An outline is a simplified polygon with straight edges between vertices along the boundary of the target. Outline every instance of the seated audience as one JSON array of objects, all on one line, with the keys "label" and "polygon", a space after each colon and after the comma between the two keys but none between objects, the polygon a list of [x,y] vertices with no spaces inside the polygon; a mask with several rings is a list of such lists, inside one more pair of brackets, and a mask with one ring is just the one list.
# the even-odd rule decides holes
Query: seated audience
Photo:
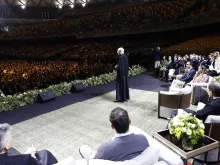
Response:
[{"label": "seated audience", "polygon": [[116,133],[116,134],[112,139],[112,140],[104,144],[97,150],[96,154],[86,154],[88,153],[92,153],[92,152],[91,148],[87,147],[81,147],[80,149],[80,153],[84,159],[85,158],[88,162],[88,160],[93,158],[98,159],[108,160],[115,161],[123,161],[132,159],[141,154],[145,149],[149,147],[148,141],[144,135],[139,134],[137,135],[129,131],[129,126],[131,122],[128,115],[127,111],[121,108],[116,108],[111,112],[109,121],[110,119],[112,129],[115,129]]},{"label": "seated audience", "polygon": [[219,52],[215,52],[213,56],[213,60],[210,66],[209,67],[209,75],[213,77],[215,76],[219,76],[218,75],[220,72],[220,57]]},{"label": "seated audience", "polygon": [[[205,121],[209,115],[220,115],[220,83],[216,81],[211,81],[211,82],[208,87],[208,93],[210,98],[211,98],[209,103],[206,104],[204,108],[196,112],[197,111],[188,110],[190,109],[185,109],[186,112],[191,113],[194,115],[196,115],[196,117],[204,121],[205,123]],[[177,113],[177,111],[173,111],[171,116],[175,116]]]},{"label": "seated audience", "polygon": [[209,76],[207,72],[207,68],[203,65],[202,65],[200,66],[199,66],[198,70],[192,81],[190,83],[193,88],[193,92],[191,104],[196,105],[200,102],[204,103],[205,105],[208,102],[209,98],[207,91],[202,88],[201,86],[197,85],[194,84],[203,83],[208,83],[209,79]]},{"label": "seated audience", "polygon": [[192,81],[192,83],[207,83],[209,80],[209,75],[208,75],[206,67],[204,65],[200,65],[202,66],[199,66],[198,70],[194,77]]},{"label": "seated audience", "polygon": [[180,79],[180,81],[184,81],[185,83],[189,83],[193,78],[196,73],[196,72],[192,66],[192,62],[189,61],[188,63],[187,61],[186,68],[187,69],[184,74]]},{"label": "seated audience", "polygon": [[160,79],[163,75],[163,72],[167,70],[166,69],[169,64],[166,58],[166,56],[163,56],[163,58],[160,63],[159,76]]},{"label": "seated audience", "polygon": [[212,61],[212,55],[210,54],[205,60],[205,58],[203,55],[202,62],[201,61],[200,65],[206,65],[204,66],[209,67],[211,65]]},{"label": "seated audience", "polygon": [[165,69],[164,68],[163,72],[162,76],[163,75],[160,79],[161,80],[167,81],[168,80],[168,76],[169,72],[172,68],[173,64],[172,57],[170,56],[169,55],[167,65]]},{"label": "seated audience", "polygon": [[198,55],[192,54],[190,56],[190,62],[192,63],[192,67],[197,71],[200,64],[199,62]]},{"label": "seated audience", "polygon": [[55,157],[48,151],[45,150],[37,152],[35,148],[34,147],[28,148],[24,154],[14,155],[10,155],[8,151],[12,148],[12,137],[11,126],[8,124],[0,124],[0,165],[52,165],[56,163],[57,163],[57,161]]}]

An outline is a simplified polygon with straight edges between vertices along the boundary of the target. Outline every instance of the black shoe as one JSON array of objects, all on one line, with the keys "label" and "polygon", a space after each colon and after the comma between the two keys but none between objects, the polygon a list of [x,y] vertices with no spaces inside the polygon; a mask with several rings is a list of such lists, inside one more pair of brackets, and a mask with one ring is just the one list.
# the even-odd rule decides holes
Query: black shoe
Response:
[{"label": "black shoe", "polygon": [[113,101],[116,102],[122,102],[124,101],[118,100]]}]

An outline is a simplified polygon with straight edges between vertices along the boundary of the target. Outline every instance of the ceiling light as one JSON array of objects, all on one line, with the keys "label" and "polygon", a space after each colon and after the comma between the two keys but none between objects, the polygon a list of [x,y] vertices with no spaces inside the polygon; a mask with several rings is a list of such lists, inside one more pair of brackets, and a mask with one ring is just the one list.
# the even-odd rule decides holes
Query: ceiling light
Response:
[{"label": "ceiling light", "polygon": [[27,7],[25,5],[21,5],[21,8],[24,9]]}]

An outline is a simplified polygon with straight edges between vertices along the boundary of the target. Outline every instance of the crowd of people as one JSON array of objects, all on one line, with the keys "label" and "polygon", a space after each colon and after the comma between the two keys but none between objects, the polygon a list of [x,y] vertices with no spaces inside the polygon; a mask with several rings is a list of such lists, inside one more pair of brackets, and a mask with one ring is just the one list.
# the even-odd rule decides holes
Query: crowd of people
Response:
[{"label": "crowd of people", "polygon": [[[163,58],[160,63],[158,67],[158,75],[161,80],[165,80],[166,81],[171,80],[180,74],[183,74],[185,70],[188,66],[190,66],[196,71],[198,71],[196,75],[197,77],[200,73],[204,73],[204,70],[206,68],[206,73],[210,76],[215,77],[213,76],[218,76],[220,73],[220,56],[219,52],[214,52],[207,56],[208,57],[204,56],[195,54],[186,55],[182,56],[181,55],[167,56],[169,57],[163,56]],[[193,80],[194,76],[196,72],[195,72],[191,75],[190,79],[186,81],[187,83]],[[204,79],[201,79],[201,81],[204,81]],[[198,82],[198,79],[194,81]],[[206,78],[205,80],[208,81]]]},{"label": "crowd of people", "polygon": [[[15,38],[35,37],[48,36],[77,35],[93,32],[91,33],[96,34],[100,32],[122,32],[125,30],[132,30],[137,29],[160,23],[167,21],[174,21],[185,16],[184,14],[195,5],[197,4],[197,0],[187,0],[183,2],[182,0],[176,0],[171,2],[151,3],[148,2],[141,4],[127,7],[103,12],[86,15],[75,18],[64,18],[60,20],[52,21],[44,24],[21,26],[10,29],[9,28],[9,32],[5,33],[0,37],[4,39]],[[213,10],[213,6],[208,12],[214,12],[218,10],[219,6],[216,0],[214,0],[211,5],[215,6]]]},{"label": "crowd of people", "polygon": [[80,79],[105,73],[112,71],[114,64],[108,63],[98,63],[100,62],[92,63],[87,63],[86,61],[82,62],[64,61],[59,60],[51,61],[53,60],[45,61],[39,61],[41,62],[36,61],[14,60],[8,60],[6,61],[0,61],[1,74],[0,75],[1,80],[0,83],[0,87],[4,94],[11,94],[19,92],[24,92],[28,90],[35,89],[45,88],[50,85],[55,84],[66,81],[72,81],[77,78]]},{"label": "crowd of people", "polygon": [[192,101],[191,103],[196,105],[199,101],[205,103],[207,103],[209,98],[206,90],[205,90],[199,85],[197,84],[200,84],[204,86],[204,84],[208,84],[213,78],[220,75],[220,53],[218,52],[213,52],[215,53],[211,53],[207,56],[208,57],[199,55],[193,54],[181,56],[182,55],[174,55],[173,59],[172,56],[168,56],[168,60],[166,56],[163,56],[158,66],[155,65],[159,79],[162,81],[172,81],[172,86],[171,84],[170,90],[173,92],[181,92],[181,90],[189,90],[186,88],[193,87],[193,92]]},{"label": "crowd of people", "polygon": [[174,52],[178,53],[187,52],[191,52],[195,51],[199,52],[203,52],[208,49],[209,50],[215,49],[215,50],[220,48],[220,35],[218,34],[213,35],[205,36],[190,40],[187,41],[179,44],[174,45],[166,49],[167,52]]},{"label": "crowd of people", "polygon": [[23,92],[28,90],[48,87],[50,85],[66,81],[70,81],[75,78],[79,79],[83,79],[94,75],[98,75],[104,73],[111,72],[114,68],[113,66],[117,64],[118,58],[116,50],[122,45],[124,45],[126,52],[131,60],[130,65],[140,64],[141,54],[136,51],[143,47],[147,47],[145,41],[134,41],[120,40],[116,41],[112,41],[106,41],[100,42],[79,44],[75,45],[69,44],[46,44],[22,43],[14,45],[1,45],[0,54],[1,59],[0,62],[0,89],[6,94],[11,94],[19,92]]},{"label": "crowd of people", "polygon": [[99,61],[106,62],[110,61],[115,62],[117,61],[117,58],[115,50],[122,45],[126,48],[126,53],[131,52],[135,50],[139,49],[143,47],[149,46],[143,41],[126,41],[121,40],[117,41],[99,42],[97,42],[90,44],[85,45],[71,51],[61,54],[60,58],[66,60],[72,59],[77,60],[83,60],[87,59],[89,61],[94,61],[94,62],[98,60]]},{"label": "crowd of people", "polygon": [[0,57],[3,58],[10,58],[27,59],[47,59],[53,57],[55,57],[61,53],[73,48],[73,46],[64,44],[30,44],[26,43],[24,44],[15,44],[5,45],[1,44],[0,49]]},{"label": "crowd of people", "polygon": [[111,61],[117,62],[115,60],[115,54],[116,54],[115,50],[122,45],[125,47],[127,52],[129,52],[140,49],[140,48],[150,46],[146,41],[126,40],[112,40],[108,41],[98,41],[93,43],[73,44],[69,43],[63,44],[56,43],[43,44],[45,43],[39,44],[31,43],[9,44],[0,44],[0,58],[4,58],[27,59],[54,59],[71,60],[80,61],[84,60],[95,61],[102,61],[106,62]]}]

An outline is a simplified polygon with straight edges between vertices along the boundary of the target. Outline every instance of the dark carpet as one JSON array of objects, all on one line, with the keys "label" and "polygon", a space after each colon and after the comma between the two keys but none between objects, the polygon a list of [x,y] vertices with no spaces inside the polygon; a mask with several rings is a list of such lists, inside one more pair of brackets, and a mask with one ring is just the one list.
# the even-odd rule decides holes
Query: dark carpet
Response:
[{"label": "dark carpet", "polygon": [[[90,99],[97,96],[102,95],[108,92],[115,90],[115,82],[112,82],[112,83],[91,87],[80,93],[75,93],[62,96],[58,97],[54,100],[43,104],[37,103],[31,105],[27,105],[25,106],[12,111],[5,112],[1,112],[0,115],[0,119],[1,123],[8,123],[12,125],[33,118],[42,114],[50,112],[61,108],[75,103],[84,101],[85,100]],[[146,72],[142,74],[137,76],[131,77],[129,77],[129,87],[135,89],[150,91],[152,91],[156,92],[164,90],[166,91],[168,89],[169,83],[166,83],[158,80],[155,76],[153,72]]]}]

